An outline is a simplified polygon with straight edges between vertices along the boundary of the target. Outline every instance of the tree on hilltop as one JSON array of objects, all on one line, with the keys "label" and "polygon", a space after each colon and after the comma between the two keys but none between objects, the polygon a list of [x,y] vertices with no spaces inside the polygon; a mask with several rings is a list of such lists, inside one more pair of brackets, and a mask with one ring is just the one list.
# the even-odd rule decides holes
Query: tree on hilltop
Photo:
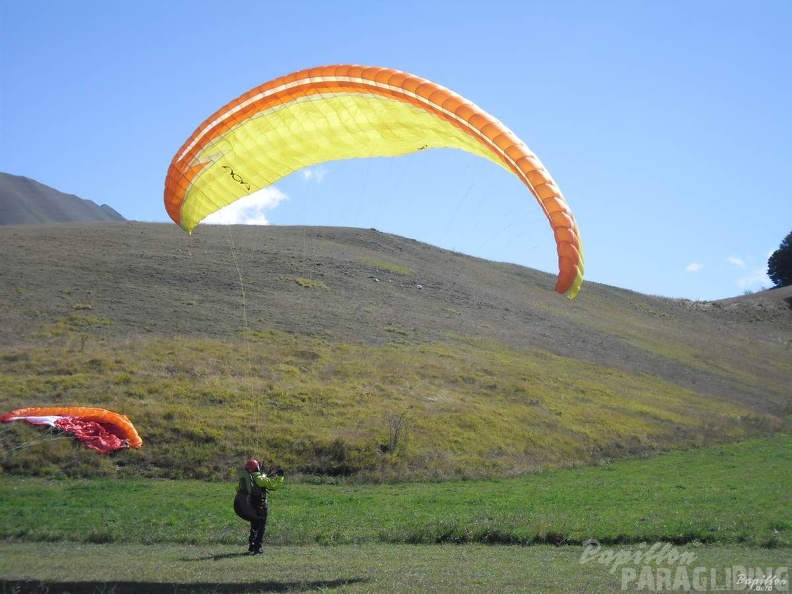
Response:
[{"label": "tree on hilltop", "polygon": [[782,287],[792,285],[792,232],[790,232],[782,242],[780,246],[770,257],[768,261],[768,275],[776,287]]}]

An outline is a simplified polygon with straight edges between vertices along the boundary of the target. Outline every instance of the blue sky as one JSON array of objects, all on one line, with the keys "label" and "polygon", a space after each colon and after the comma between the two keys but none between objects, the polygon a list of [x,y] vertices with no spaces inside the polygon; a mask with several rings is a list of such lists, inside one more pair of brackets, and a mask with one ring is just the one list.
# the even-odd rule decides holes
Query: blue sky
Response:
[{"label": "blue sky", "polygon": [[[112,206],[129,220],[169,222],[162,203],[164,176],[176,150],[206,117],[236,96],[266,81],[298,69],[336,62],[394,67],[432,80],[461,94],[501,120],[541,158],[565,194],[580,226],[586,257],[586,280],[667,297],[716,300],[772,286],[766,275],[768,258],[792,228],[792,3],[787,0],[651,0],[533,0],[271,1],[216,2],[140,0],[136,2],[0,0],[0,171],[29,177],[62,191]],[[436,150],[399,158],[333,162],[288,177],[266,194],[270,202],[236,215],[277,224],[338,225],[380,229],[476,256],[521,264],[555,274],[558,262],[549,225],[526,188],[504,170],[483,159],[455,151]]]}]

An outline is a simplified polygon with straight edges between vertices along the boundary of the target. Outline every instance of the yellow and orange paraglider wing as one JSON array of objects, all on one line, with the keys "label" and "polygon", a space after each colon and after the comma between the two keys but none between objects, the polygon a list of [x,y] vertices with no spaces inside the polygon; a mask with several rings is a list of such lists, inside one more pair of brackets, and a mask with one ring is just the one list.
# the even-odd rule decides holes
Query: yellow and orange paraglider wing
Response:
[{"label": "yellow and orange paraglider wing", "polygon": [[265,83],[234,100],[207,119],[182,146],[172,160],[166,178],[164,200],[169,217],[190,233],[206,216],[302,168],[331,160],[403,155],[429,148],[456,148],[489,159],[516,175],[532,192],[550,222],[557,245],[560,270],[555,290],[573,299],[581,287],[583,276],[583,252],[577,225],[561,191],[536,155],[504,125],[469,101],[443,87],[422,78],[393,69],[350,65],[334,65],[303,70]]},{"label": "yellow and orange paraglider wing", "polygon": [[99,408],[83,407],[32,407],[13,410],[0,416],[0,422],[20,420],[33,424],[52,426],[72,434],[87,446],[101,453],[106,453],[126,447],[140,448],[143,442],[135,428],[128,418],[121,414]]}]

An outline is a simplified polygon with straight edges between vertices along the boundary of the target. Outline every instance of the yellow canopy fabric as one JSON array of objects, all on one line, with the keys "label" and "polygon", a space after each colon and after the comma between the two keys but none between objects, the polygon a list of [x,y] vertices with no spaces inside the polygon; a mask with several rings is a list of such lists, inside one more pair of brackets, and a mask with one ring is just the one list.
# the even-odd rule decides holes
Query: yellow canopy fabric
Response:
[{"label": "yellow canopy fabric", "polygon": [[174,156],[167,174],[164,199],[167,211],[172,219],[189,233],[208,215],[302,168],[331,160],[403,155],[430,148],[456,148],[487,158],[519,177],[534,195],[551,224],[557,245],[560,270],[555,290],[572,298],[579,292],[583,277],[583,252],[577,225],[562,193],[536,155],[504,125],[466,99],[441,86],[411,74],[392,69],[351,65],[331,65],[299,71],[266,83],[233,100],[202,123]]}]

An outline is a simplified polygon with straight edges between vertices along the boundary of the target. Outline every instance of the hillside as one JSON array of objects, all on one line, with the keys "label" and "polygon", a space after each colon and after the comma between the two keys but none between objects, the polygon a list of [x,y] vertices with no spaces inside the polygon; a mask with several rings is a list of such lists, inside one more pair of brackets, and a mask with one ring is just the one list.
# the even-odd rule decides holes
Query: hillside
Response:
[{"label": "hillside", "polygon": [[[147,444],[142,451],[125,453],[128,464],[144,474],[216,477],[246,452],[262,450],[306,473],[346,473],[386,466],[427,475],[510,473],[734,439],[788,429],[792,402],[792,292],[782,289],[716,302],[673,301],[588,282],[574,302],[553,293],[553,276],[535,270],[473,258],[371,229],[201,226],[190,237],[173,225],[130,222],[9,227],[0,232],[0,408],[51,404],[98,404],[130,415]],[[234,437],[235,429],[263,417],[278,430],[254,437]],[[204,457],[200,470],[179,470],[165,456]],[[404,418],[410,439],[394,443],[395,422]]]},{"label": "hillside", "polygon": [[0,225],[18,225],[52,223],[77,222],[121,221],[125,218],[108,205],[99,205],[89,200],[82,199],[74,195],[64,193],[26,177],[4,173],[0,173]]}]

